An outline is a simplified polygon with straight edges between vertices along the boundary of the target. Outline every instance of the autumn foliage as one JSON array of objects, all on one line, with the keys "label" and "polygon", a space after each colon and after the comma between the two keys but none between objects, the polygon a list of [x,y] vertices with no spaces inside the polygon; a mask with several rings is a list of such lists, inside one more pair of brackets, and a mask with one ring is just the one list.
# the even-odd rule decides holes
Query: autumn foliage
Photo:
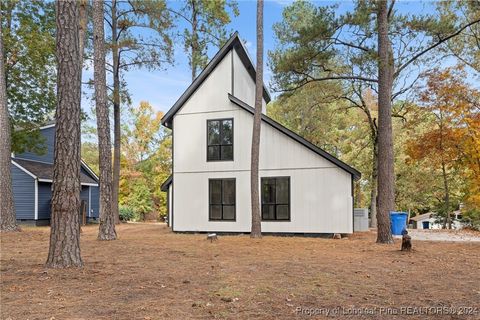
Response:
[{"label": "autumn foliage", "polygon": [[419,99],[426,117],[431,124],[430,129],[415,139],[410,140],[407,146],[407,152],[413,161],[426,160],[433,167],[445,170],[445,178],[449,181],[455,178],[454,175],[458,175],[465,180],[465,187],[463,201],[468,209],[480,209],[480,91],[474,88],[465,81],[467,77],[466,73],[462,67],[453,67],[443,70],[434,70],[427,75],[426,85],[419,94]]}]

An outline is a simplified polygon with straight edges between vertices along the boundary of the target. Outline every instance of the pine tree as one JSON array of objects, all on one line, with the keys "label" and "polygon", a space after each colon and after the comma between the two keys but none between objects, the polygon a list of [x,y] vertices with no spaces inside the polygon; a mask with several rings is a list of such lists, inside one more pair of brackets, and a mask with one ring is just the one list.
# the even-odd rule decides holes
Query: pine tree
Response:
[{"label": "pine tree", "polygon": [[263,0],[257,0],[257,43],[256,68],[255,106],[253,128],[251,154],[251,199],[252,217],[251,238],[261,238],[261,218],[260,207],[259,184],[259,157],[262,107],[263,95],[263,42],[264,38],[263,33],[263,9],[264,5]]},{"label": "pine tree", "polygon": [[[3,37],[0,37],[0,191],[0,231],[16,231],[17,229],[13,193],[12,188],[11,165],[11,161],[10,157],[11,153],[11,139],[9,115],[7,104],[7,100],[4,65],[4,60]],[[2,27],[0,23],[0,36],[2,33]]]},{"label": "pine tree", "polygon": [[81,70],[79,46],[79,8],[76,0],[56,0],[56,24],[57,28],[56,41],[56,48],[58,64],[57,69],[57,96],[55,144],[51,217],[51,228],[49,252],[46,266],[52,268],[83,267],[80,249],[80,233],[79,222],[80,200],[80,157],[81,75]]},{"label": "pine tree", "polygon": [[117,236],[115,229],[115,216],[112,210],[112,162],[110,132],[109,117],[109,112],[107,104],[106,71],[104,24],[104,0],[96,0],[93,4],[93,22],[94,28],[93,32],[94,40],[94,81],[98,138],[99,154],[100,210],[100,223],[98,237],[99,240],[115,240]]}]

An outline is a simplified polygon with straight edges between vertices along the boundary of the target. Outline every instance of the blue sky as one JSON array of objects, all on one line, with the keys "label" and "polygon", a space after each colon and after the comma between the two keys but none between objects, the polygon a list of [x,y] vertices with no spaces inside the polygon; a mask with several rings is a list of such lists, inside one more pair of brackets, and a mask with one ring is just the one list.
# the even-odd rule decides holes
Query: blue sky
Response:
[{"label": "blue sky", "polygon": [[[165,112],[170,108],[189,85],[191,81],[188,61],[182,47],[179,43],[175,48],[175,64],[164,70],[149,71],[145,70],[132,70],[125,75],[133,105],[138,105],[140,101],[148,101],[157,110]],[[228,27],[230,31],[238,31],[242,39],[246,41],[246,45],[251,57],[255,58],[256,48],[256,1],[246,0],[237,0],[240,13],[239,17],[234,17]],[[265,2],[264,17],[265,83],[268,84],[272,74],[267,65],[267,51],[274,49],[275,39],[272,28],[273,24],[281,20],[284,7],[290,4],[291,0],[273,0]],[[406,1],[398,1],[396,7],[398,11],[423,12],[431,11],[434,2]],[[338,10],[342,12],[353,8],[353,1],[340,1]],[[90,104],[84,98],[84,110],[90,110]],[[334,4],[330,1],[318,1],[314,3],[327,5]],[[209,51],[210,58],[214,55],[217,49],[213,48]],[[85,71],[85,77],[91,76],[93,70]],[[169,5],[175,7],[180,3],[170,1]]]},{"label": "blue sky", "polygon": [[[188,65],[188,61],[183,50],[183,47],[179,45],[175,51],[175,64],[164,71],[156,71],[136,70],[129,73],[126,78],[132,97],[132,103],[137,104],[143,100],[149,101],[156,109],[165,112],[171,107],[191,82],[190,70]],[[234,17],[228,27],[232,31],[238,31],[241,37],[245,42],[250,55],[254,60],[256,52],[256,1],[238,1],[240,16]],[[274,48],[274,40],[272,26],[274,23],[281,20],[282,10],[290,1],[277,0],[279,1],[265,1],[264,16],[264,27],[265,65],[266,63],[266,51]],[[271,73],[266,68],[265,73],[265,82],[268,83]],[[210,58],[216,53],[217,49],[212,48],[209,53]]]}]

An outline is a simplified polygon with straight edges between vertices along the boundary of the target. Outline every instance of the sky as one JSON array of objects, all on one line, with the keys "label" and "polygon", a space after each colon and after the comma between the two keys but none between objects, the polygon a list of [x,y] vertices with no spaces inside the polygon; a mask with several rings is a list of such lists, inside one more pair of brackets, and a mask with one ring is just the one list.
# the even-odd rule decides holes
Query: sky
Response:
[{"label": "sky", "polygon": [[[158,111],[166,112],[175,102],[191,83],[190,71],[187,58],[181,44],[175,44],[174,65],[168,67],[164,70],[133,70],[128,72],[125,77],[132,100],[132,105],[137,105],[142,101],[147,101]],[[247,49],[253,60],[256,54],[256,1],[248,0],[238,0],[239,16],[233,17],[231,22],[226,28],[232,32],[238,31],[241,39],[245,40]],[[293,2],[289,0],[271,0],[265,1],[264,12],[264,72],[265,82],[268,86],[272,74],[268,66],[267,52],[275,48],[275,37],[272,29],[273,24],[282,20],[282,10]],[[419,1],[397,1],[396,10],[402,11],[429,12],[433,7],[433,2]],[[338,11],[343,12],[353,8],[353,3],[349,1],[340,1]],[[91,103],[84,99],[84,110],[88,111],[91,107]],[[334,3],[330,1],[313,1],[317,4],[329,5]],[[180,6],[180,2],[171,1],[167,4],[173,7]],[[211,59],[218,49],[212,48],[208,51]],[[86,71],[84,77],[92,77],[93,69]]]}]

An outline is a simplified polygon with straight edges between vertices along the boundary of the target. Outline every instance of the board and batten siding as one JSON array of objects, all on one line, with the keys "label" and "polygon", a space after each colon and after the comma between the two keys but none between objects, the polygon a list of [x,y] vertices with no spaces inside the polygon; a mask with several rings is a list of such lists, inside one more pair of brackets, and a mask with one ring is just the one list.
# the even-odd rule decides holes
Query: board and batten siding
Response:
[{"label": "board and batten siding", "polygon": [[45,153],[41,155],[37,154],[33,152],[26,152],[18,154],[15,154],[15,157],[23,159],[31,160],[49,163],[54,163],[54,153],[55,131],[55,127],[48,127],[50,128],[41,129],[40,132],[45,139],[43,147],[45,148]]},{"label": "board and batten siding", "polygon": [[[226,93],[217,97],[211,103],[205,102],[203,108],[194,109],[180,110],[174,118],[174,138],[173,231],[200,231],[249,232],[251,226],[250,191],[250,156],[253,115],[230,102]],[[272,221],[262,222],[262,232],[309,233],[353,233],[352,177],[349,173],[262,121],[260,153],[260,177],[289,176],[290,180],[291,199],[290,204],[291,221]],[[208,221],[208,182],[209,178],[236,178],[236,222],[221,221]],[[206,141],[207,119],[234,118],[234,161],[206,162]]]},{"label": "board and batten siding", "polygon": [[39,182],[38,185],[38,218],[39,220],[50,219],[51,211],[52,186],[52,184],[51,183]]},{"label": "board and batten siding", "polygon": [[171,183],[168,188],[167,197],[168,195],[168,226],[171,227],[172,225],[172,192],[173,184]]},{"label": "board and batten siding", "polygon": [[[184,104],[177,114],[195,114],[201,112],[215,113],[228,110],[235,111],[238,107],[230,103],[226,103],[227,99],[227,94],[231,93],[243,101],[245,100],[250,101],[253,96],[254,99],[254,82],[246,70],[235,51],[231,51],[217,66],[215,70],[208,76],[195,92]],[[232,55],[233,53],[234,69],[232,70]],[[267,106],[265,100],[263,99],[263,106]],[[232,87],[232,79],[236,82]],[[237,84],[242,82],[242,85]]]},{"label": "board and batten siding", "polygon": [[[226,55],[223,59],[173,117],[173,178],[171,198],[173,217],[171,217],[173,231],[249,232],[251,227],[250,184],[250,162],[253,115],[229,101],[228,93],[253,106],[255,84],[234,50]],[[262,232],[309,233],[353,233],[353,210],[352,175],[268,124],[262,121],[259,168],[261,177],[290,177],[290,221],[262,221]],[[209,211],[208,180],[214,178],[236,178],[236,221],[209,221]],[[207,162],[207,120],[233,118],[234,136],[234,161]]]},{"label": "board and batten siding", "polygon": [[31,220],[35,219],[35,179],[20,169],[12,163],[11,165],[12,175],[12,187],[14,196],[14,200],[17,220],[22,220],[26,219]]}]

